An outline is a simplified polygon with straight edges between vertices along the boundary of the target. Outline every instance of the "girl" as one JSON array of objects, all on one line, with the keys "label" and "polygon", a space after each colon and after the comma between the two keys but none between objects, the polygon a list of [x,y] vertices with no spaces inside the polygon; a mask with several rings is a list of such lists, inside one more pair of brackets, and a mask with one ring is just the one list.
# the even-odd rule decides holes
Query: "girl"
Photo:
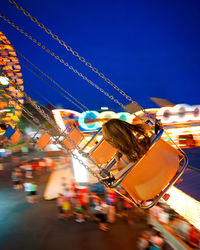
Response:
[{"label": "girl", "polygon": [[116,166],[120,171],[124,166],[130,162],[136,162],[146,153],[150,146],[151,142],[150,138],[152,134],[149,126],[140,124],[133,125],[119,119],[112,119],[103,124],[102,129],[104,139],[112,146],[120,151],[116,156]]}]

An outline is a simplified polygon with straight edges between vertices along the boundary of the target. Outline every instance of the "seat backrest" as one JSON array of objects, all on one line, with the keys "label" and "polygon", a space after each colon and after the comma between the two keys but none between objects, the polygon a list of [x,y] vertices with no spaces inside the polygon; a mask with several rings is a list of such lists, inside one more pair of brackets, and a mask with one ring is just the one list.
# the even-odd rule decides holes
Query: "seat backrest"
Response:
[{"label": "seat backrest", "polygon": [[111,159],[115,154],[117,151],[117,149],[113,148],[110,144],[103,139],[89,152],[91,158],[99,165],[105,164],[106,163],[111,160]]},{"label": "seat backrest", "polygon": [[21,137],[21,134],[18,128],[13,135],[11,137],[12,144],[15,144],[19,141]]},{"label": "seat backrest", "polygon": [[152,199],[162,191],[176,174],[179,168],[179,152],[167,143],[161,139],[160,139],[154,143],[148,151],[132,169],[127,176],[125,176],[121,183],[121,184],[126,190],[134,199],[139,201],[144,200]]},{"label": "seat backrest", "polygon": [[[67,139],[67,138],[63,140],[64,145],[71,150],[75,149],[75,145],[77,145],[82,141],[83,137],[82,131],[81,133],[77,128],[74,128],[68,135],[70,139],[71,140]],[[71,141],[72,139],[72,143]]]},{"label": "seat backrest", "polygon": [[43,134],[40,138],[37,143],[40,149],[44,149],[49,143],[51,140],[51,135],[46,132],[46,133]]}]

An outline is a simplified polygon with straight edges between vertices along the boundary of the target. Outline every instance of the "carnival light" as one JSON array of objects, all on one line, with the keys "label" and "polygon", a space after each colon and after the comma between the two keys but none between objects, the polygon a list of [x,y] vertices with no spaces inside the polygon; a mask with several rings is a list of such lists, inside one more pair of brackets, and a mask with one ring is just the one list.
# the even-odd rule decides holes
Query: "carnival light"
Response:
[{"label": "carnival light", "polygon": [[[89,181],[88,172],[85,167],[81,164],[80,163],[78,159],[72,158],[73,167],[74,171],[75,181],[79,183],[87,183]],[[86,158],[82,157],[78,152],[77,150],[74,150],[74,154],[77,155],[79,159],[85,163],[86,163]]]},{"label": "carnival light", "polygon": [[9,83],[9,79],[6,77],[0,76],[0,84],[3,85],[8,85]]},{"label": "carnival light", "polygon": [[[21,68],[14,49],[10,42],[5,35],[1,32],[0,33],[0,62],[1,68],[0,85],[3,85],[6,90],[9,93],[5,93],[5,90],[1,86],[0,95],[1,99],[0,104],[1,109],[4,109],[10,107],[14,107],[12,111],[14,111],[12,113],[8,112],[5,115],[2,119],[5,123],[12,126],[13,127],[15,127],[17,122],[19,121],[18,117],[21,115],[22,111],[22,107],[18,105],[18,100],[22,105],[24,102],[23,97],[23,93],[21,92],[24,89],[22,83],[23,85],[22,73],[20,72]],[[10,78],[12,83],[17,84],[21,91],[19,91],[18,91],[14,85],[10,84]],[[6,99],[8,100],[4,100],[4,97],[8,98]],[[12,98],[13,96],[15,99],[14,101]]]},{"label": "carnival light", "polygon": [[197,228],[200,230],[200,202],[194,199],[178,189],[173,186],[173,187],[170,188],[168,192],[170,194],[170,198],[168,199],[167,204],[169,204],[171,208],[173,208],[177,213],[181,215],[185,218],[192,224]]},{"label": "carnival light", "polygon": [[69,119],[67,120],[71,119],[73,119],[69,117],[72,116],[74,117],[72,118],[78,117],[82,114],[80,113],[79,112],[66,109],[55,109],[53,110],[52,111],[53,115],[56,122],[59,127],[60,127],[61,131],[64,131],[66,128],[63,117],[62,118],[62,114],[65,114],[65,117]]}]

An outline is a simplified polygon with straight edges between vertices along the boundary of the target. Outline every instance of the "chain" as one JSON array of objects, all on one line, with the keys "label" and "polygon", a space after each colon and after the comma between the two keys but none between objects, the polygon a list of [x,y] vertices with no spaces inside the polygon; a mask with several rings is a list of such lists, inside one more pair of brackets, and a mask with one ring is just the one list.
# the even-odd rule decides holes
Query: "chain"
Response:
[{"label": "chain", "polygon": [[[15,84],[10,77],[9,77],[3,72],[4,73],[1,75],[6,75],[9,79],[10,80],[9,84],[14,86],[19,92],[23,93],[23,94],[26,98],[27,101],[38,111],[41,115],[42,116],[57,130],[55,131],[59,131],[59,129],[57,125],[39,106],[40,105],[38,105],[23,91],[21,91],[20,87]],[[66,134],[64,135],[69,138],[66,139],[69,139],[72,144],[77,148],[77,146],[71,138]],[[36,120],[37,123],[40,124],[39,120],[38,119],[38,118],[33,117],[33,115],[28,111],[33,119]],[[15,98],[13,98],[13,99],[19,103],[19,101]]]},{"label": "chain", "polygon": [[[76,106],[83,111],[88,110],[88,108],[78,100],[74,97],[68,92],[63,88],[54,80],[45,73],[39,68],[35,65],[20,52],[19,51],[15,49],[20,56],[22,57],[28,62],[35,68],[39,71],[52,82],[59,88],[69,96],[73,99],[79,104],[80,104],[80,106],[75,103],[69,98],[61,92],[59,90],[59,92],[63,97]],[[49,85],[53,88],[55,88],[55,87],[46,81],[37,74],[27,67],[28,66],[22,65],[25,67],[34,74],[38,76],[38,77]]]},{"label": "chain", "polygon": [[[27,82],[26,81],[26,86],[27,84],[29,88],[34,92],[45,100],[47,104],[51,105],[53,108],[56,108],[56,106],[44,96],[39,93],[41,92],[37,91],[33,86],[32,88],[33,83],[32,85]],[[52,111],[43,105],[41,106],[49,112],[50,112]],[[20,64],[22,65],[26,67],[26,66],[21,63]]]},{"label": "chain", "polygon": [[22,63],[19,63],[23,66],[33,74],[36,76],[44,82],[48,84],[48,85],[54,89],[63,96],[66,98],[64,99],[66,99],[74,105],[83,111],[85,111],[85,110],[81,108],[81,107],[71,100],[60,91],[56,89],[56,87],[51,84],[44,79],[39,75],[33,71],[27,66]]},{"label": "chain", "polygon": [[[89,172],[95,177],[99,180],[97,181],[101,181],[101,178],[93,171],[74,153],[64,145],[64,143],[59,140],[56,141],[63,147],[65,151],[66,151],[72,155],[74,159],[78,160],[80,164],[84,166],[87,170]],[[28,101],[37,109],[39,113],[43,116],[50,122],[52,121],[44,112],[44,111],[40,109],[40,108],[36,103],[32,102],[31,98],[29,97]],[[68,138],[66,139],[73,145],[77,148],[77,146],[73,140],[66,134],[63,136]],[[54,125],[52,124],[51,124],[52,126]]]},{"label": "chain", "polygon": [[94,72],[100,77],[103,79],[111,86],[129,101],[133,103],[137,106],[149,117],[154,120],[155,120],[149,113],[145,111],[145,109],[135,101],[134,102],[130,96],[129,96],[115,84],[95,67],[93,67],[91,63],[86,61],[86,59],[78,54],[78,52],[74,50],[68,45],[49,29],[45,27],[43,23],[41,23],[27,11],[25,10],[18,4],[13,0],[9,0],[10,3],[12,4],[26,16],[28,17],[42,29],[48,34],[55,40],[59,42],[59,44],[65,47],[67,51],[71,52],[77,58]]},{"label": "chain", "polygon": [[[85,164],[81,159],[80,160],[76,154],[75,154],[69,149],[65,146],[63,142],[60,142],[58,139],[58,141],[61,145],[61,146],[65,148],[65,151],[66,149],[68,153],[72,154],[73,158],[79,161],[79,163],[83,165],[87,170],[100,181],[100,179],[98,175],[87,166],[87,164]],[[53,120],[49,118],[48,115],[47,116],[43,110],[41,110],[41,109],[38,105],[31,100],[31,98],[26,95],[28,99],[28,100],[34,107],[46,120],[50,122],[53,127],[57,129],[57,125],[52,121]],[[64,134],[64,138],[65,136],[69,142],[77,149],[79,150],[78,146],[75,143],[67,134]]]},{"label": "chain", "polygon": [[[79,163],[85,167],[89,173],[90,173],[95,177],[97,178],[99,182],[102,182],[101,178],[93,171],[74,153],[64,145],[62,141],[57,140],[57,141],[61,146],[64,151],[71,154],[74,159],[79,161]],[[30,97],[29,98],[25,92],[22,93],[26,96],[28,102],[36,108],[40,114],[46,118],[50,122],[51,120],[40,108],[36,103],[34,103]],[[22,109],[37,123],[41,125],[38,119],[33,116],[28,110]],[[74,144],[73,139],[72,141],[70,137],[65,134],[65,135],[70,142]],[[18,104],[22,106],[22,104],[15,98],[14,98]],[[47,129],[43,126],[40,127],[43,128],[46,130]],[[47,132],[54,136],[50,131]],[[17,87],[16,84],[12,84],[16,87]],[[53,127],[56,129],[57,129],[57,127]]]},{"label": "chain", "polygon": [[77,70],[72,66],[67,63],[69,62],[66,62],[45,46],[43,45],[38,41],[20,28],[4,16],[1,13],[0,16],[3,19],[12,26],[27,37],[31,40],[48,53],[61,63],[65,65],[68,69],[72,70],[73,72],[79,76],[84,80],[97,89],[110,99],[116,103],[124,109],[125,108],[123,104],[117,100],[114,96],[111,95],[103,89],[96,84],[90,80],[85,76]]},{"label": "chain", "polygon": [[37,124],[36,124],[31,120],[24,114],[22,112],[22,116],[35,127],[38,127]]},{"label": "chain", "polygon": [[[82,106],[85,109],[83,109],[60,91],[56,89],[53,85],[43,79],[43,78],[33,71],[27,66],[22,63],[19,63],[22,65],[32,73],[34,74],[44,82],[48,84],[51,87],[55,89],[59,93],[66,99],[73,104],[79,108],[83,111],[87,110],[89,109],[85,106],[69,93],[63,88],[55,81],[45,73],[38,67],[34,64],[27,58],[18,50],[12,45],[10,43],[9,46],[13,46],[11,47],[23,58],[35,68],[40,72],[52,82],[59,88],[69,96]],[[3,38],[2,41],[5,43],[3,44],[7,44],[7,43]]]}]

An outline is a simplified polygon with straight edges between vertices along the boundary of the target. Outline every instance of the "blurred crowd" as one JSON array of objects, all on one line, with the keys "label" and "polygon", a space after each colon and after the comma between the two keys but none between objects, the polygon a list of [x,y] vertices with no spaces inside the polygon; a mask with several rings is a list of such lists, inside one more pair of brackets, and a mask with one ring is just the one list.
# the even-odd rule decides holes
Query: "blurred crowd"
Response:
[{"label": "blurred crowd", "polygon": [[[89,186],[81,186],[75,183],[69,184],[64,176],[60,181],[63,190],[60,194],[59,192],[56,204],[57,204],[58,218],[64,220],[72,219],[79,223],[83,223],[88,220],[93,221],[97,224],[100,230],[104,231],[108,231],[116,220],[122,220],[129,224],[132,224],[144,221],[149,227],[143,232],[139,236],[137,243],[139,249],[170,249],[166,247],[168,241],[162,230],[153,223],[154,220],[167,229],[170,233],[184,241],[191,249],[200,249],[200,232],[190,223],[168,206],[166,202],[160,202],[151,209],[145,210],[136,207],[135,208],[131,202],[120,195],[109,189],[102,193],[96,192],[91,192]],[[26,196],[27,202],[32,203],[38,203],[38,188],[36,182],[37,177],[46,172],[51,171],[55,168],[56,162],[50,158],[38,159],[31,159],[24,161],[14,158],[13,163],[15,164],[11,176],[14,189],[24,189]]]},{"label": "blurred crowd", "polygon": [[16,189],[20,189],[21,186],[20,186],[24,179],[32,179],[37,176],[42,174],[41,173],[45,170],[51,170],[55,168],[55,161],[54,161],[50,158],[43,158],[45,159],[36,158],[25,160],[20,161],[17,157],[14,157],[14,161],[15,167],[13,171],[11,176],[13,181],[13,187]]},{"label": "blurred crowd", "polygon": [[195,227],[172,209],[164,201],[159,203],[151,209],[145,210],[135,207],[126,199],[109,189],[102,194],[92,192],[86,187],[77,186],[74,182],[71,186],[67,185],[66,179],[64,177],[61,181],[63,188],[63,193],[60,193],[57,199],[58,218],[67,220],[72,219],[79,223],[82,223],[88,220],[91,220],[98,223],[99,229],[104,231],[108,231],[113,223],[118,219],[121,219],[130,224],[138,223],[142,220],[147,223],[148,227],[144,232],[142,232],[138,239],[138,249],[174,249],[169,247],[170,243],[167,239],[167,236],[163,234],[162,230],[151,221],[155,220],[177,238],[181,238],[191,249],[200,249],[200,233]]},{"label": "blurred crowd", "polygon": [[16,189],[24,189],[24,190],[26,194],[26,198],[29,203],[38,203],[38,195],[37,190],[38,188],[35,179],[39,176],[45,171],[50,171],[54,169],[55,165],[55,161],[54,161],[50,158],[43,158],[45,159],[36,158],[25,160],[21,160],[17,157],[12,157],[12,162],[14,166],[13,170],[11,174],[11,178],[13,183],[13,188]]},{"label": "blurred crowd", "polygon": [[90,192],[89,188],[87,187],[78,186],[74,183],[69,187],[65,181],[65,177],[61,180],[63,187],[63,194],[60,193],[58,199],[57,197],[58,217],[60,219],[68,219],[73,218],[76,222],[81,223],[85,222],[87,220],[91,220],[98,223],[100,229],[104,231],[109,230],[108,224],[114,223],[117,217],[122,219],[128,223],[131,224],[140,220],[146,220],[146,211],[133,207],[131,203],[127,200],[117,194],[113,190],[108,190],[104,193],[100,193]]},{"label": "blurred crowd", "polygon": [[200,249],[200,234],[199,230],[190,223],[182,216],[177,213],[172,209],[170,207],[166,202],[159,202],[159,203],[150,209],[149,208],[149,212],[148,219],[149,229],[141,234],[139,238],[139,243],[138,245],[139,249],[164,249],[164,239],[166,239],[166,235],[163,235],[163,228],[167,230],[172,235],[173,235],[184,242],[188,248],[195,249]]}]

